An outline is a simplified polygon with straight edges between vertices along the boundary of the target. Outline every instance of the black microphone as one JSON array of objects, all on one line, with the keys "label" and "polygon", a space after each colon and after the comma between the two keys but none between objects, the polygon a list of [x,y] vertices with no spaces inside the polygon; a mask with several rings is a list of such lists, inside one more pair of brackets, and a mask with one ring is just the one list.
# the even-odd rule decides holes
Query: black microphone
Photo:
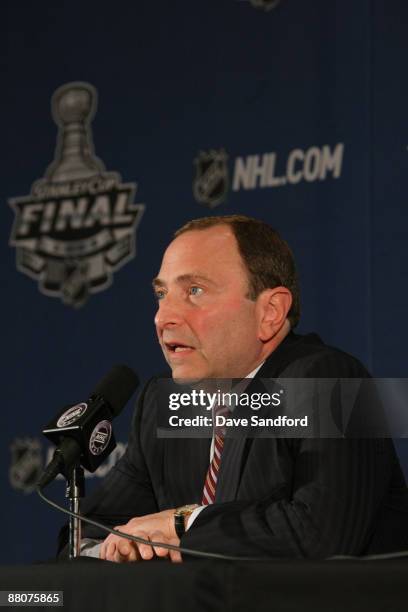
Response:
[{"label": "black microphone", "polygon": [[65,407],[41,432],[57,446],[53,458],[46,468],[38,483],[38,487],[42,488],[49,484],[60,472],[67,478],[72,469],[78,462],[90,472],[94,472],[112,451],[116,445],[111,422],[122,410],[138,386],[138,377],[129,367],[123,365],[113,366],[109,372],[98,384],[88,400],[69,407]]}]

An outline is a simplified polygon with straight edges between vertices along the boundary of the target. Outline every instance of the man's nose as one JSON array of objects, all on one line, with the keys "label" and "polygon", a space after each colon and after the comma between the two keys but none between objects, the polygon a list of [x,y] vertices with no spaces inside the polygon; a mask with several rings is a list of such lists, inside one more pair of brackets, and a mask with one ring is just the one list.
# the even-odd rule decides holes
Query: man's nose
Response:
[{"label": "man's nose", "polygon": [[176,300],[176,299],[168,295],[160,301],[156,315],[154,320],[155,324],[158,329],[163,329],[181,324],[183,320],[183,309],[180,300]]}]

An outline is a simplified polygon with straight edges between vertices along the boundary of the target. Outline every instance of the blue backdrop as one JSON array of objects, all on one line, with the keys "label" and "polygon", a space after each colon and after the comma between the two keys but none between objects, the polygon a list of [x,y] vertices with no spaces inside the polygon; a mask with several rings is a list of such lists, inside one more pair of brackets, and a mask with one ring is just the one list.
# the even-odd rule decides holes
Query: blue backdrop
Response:
[{"label": "blue backdrop", "polygon": [[[61,406],[84,398],[113,363],[128,363],[144,380],[164,366],[153,328],[155,305],[150,286],[172,232],[189,219],[210,214],[241,213],[263,218],[277,228],[292,246],[298,262],[302,291],[302,321],[298,331],[317,331],[325,341],[359,357],[376,376],[405,377],[408,334],[405,321],[408,299],[406,281],[408,213],[406,189],[408,129],[406,118],[408,103],[406,26],[408,5],[401,0],[280,0],[239,0],[102,2],[34,3],[8,0],[7,17],[1,24],[6,63],[2,94],[3,171],[1,185],[1,230],[3,420],[0,435],[1,494],[3,531],[0,563],[26,562],[54,554],[56,532],[63,519],[37,499],[31,488],[36,473],[46,460],[48,446],[40,435],[41,428]],[[51,115],[50,98],[58,86],[81,81],[94,87],[99,99],[91,122],[92,88],[82,86],[82,99],[73,91],[53,113],[73,140],[65,144],[64,155],[71,156],[66,171],[56,172],[49,168],[55,158],[58,128]],[[99,157],[108,173],[117,172],[112,189],[91,194],[79,186],[81,171],[73,163],[82,155],[82,162]],[[35,192],[34,182],[45,177],[46,187],[70,183],[70,194]],[[131,412],[131,404],[116,426],[117,438],[125,443]],[[82,249],[98,249],[91,240],[97,239],[104,255],[91,261]],[[108,209],[117,211],[97,237],[95,229]],[[408,452],[403,440],[397,442],[404,468],[408,473]],[[62,501],[63,484],[60,480],[49,491]],[[84,221],[98,193],[104,196]],[[121,220],[117,198],[123,192]],[[103,275],[113,283],[103,289]],[[87,482],[88,489],[98,480],[95,476]],[[80,130],[88,128],[88,144]],[[124,188],[137,183],[134,194]],[[95,152],[89,151],[91,131]]]}]

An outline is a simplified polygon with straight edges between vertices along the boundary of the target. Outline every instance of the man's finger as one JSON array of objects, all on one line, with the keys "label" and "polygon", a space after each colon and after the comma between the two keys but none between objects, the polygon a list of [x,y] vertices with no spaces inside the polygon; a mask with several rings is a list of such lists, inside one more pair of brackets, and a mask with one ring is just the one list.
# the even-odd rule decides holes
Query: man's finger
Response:
[{"label": "man's finger", "polygon": [[117,543],[117,550],[122,556],[126,557],[131,554],[132,545],[131,542],[125,539],[119,539]]},{"label": "man's finger", "polygon": [[100,558],[119,563],[134,561],[138,560],[138,551],[132,544],[125,539],[114,536],[110,539],[105,541],[101,547]]},{"label": "man's finger", "polygon": [[[136,545],[143,560],[149,560],[153,558],[154,554],[153,549],[150,545],[139,543]],[[143,531],[132,531],[132,535],[148,540],[150,539],[148,534]]]},{"label": "man's finger", "polygon": [[137,548],[132,543],[122,539],[117,541],[114,557],[114,561],[120,563],[126,563],[136,561],[139,557],[139,553],[138,555]]},{"label": "man's finger", "polygon": [[[170,550],[169,552],[170,556],[170,560],[175,563],[181,563],[182,561],[182,557],[180,551]],[[181,541],[177,538],[171,538],[169,542],[169,543],[179,547]]]},{"label": "man's finger", "polygon": [[[163,532],[159,531],[155,531],[150,534],[150,539],[153,541],[157,542],[170,543],[169,541],[163,533]],[[165,557],[169,555],[169,550],[161,547],[155,546],[153,549],[156,555],[160,557]]]},{"label": "man's finger", "polygon": [[105,559],[111,561],[115,561],[116,544],[116,540],[112,540],[108,542],[106,542],[106,546]]},{"label": "man's finger", "polygon": [[106,559],[107,551],[108,547],[112,541],[114,541],[118,538],[112,534],[109,534],[102,543],[101,546],[99,555],[101,559]]}]

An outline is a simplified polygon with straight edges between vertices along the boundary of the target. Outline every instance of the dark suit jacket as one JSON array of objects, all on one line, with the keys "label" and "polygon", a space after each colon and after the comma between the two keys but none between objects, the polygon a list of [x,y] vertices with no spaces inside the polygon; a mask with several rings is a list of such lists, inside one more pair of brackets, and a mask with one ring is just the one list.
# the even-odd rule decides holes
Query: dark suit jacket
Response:
[{"label": "dark suit jacket", "polygon": [[[365,439],[233,438],[226,436],[216,492],[216,503],[204,509],[180,541],[183,546],[201,550],[243,556],[318,558],[339,554],[359,555],[408,548],[408,498],[406,486],[391,439]],[[112,526],[124,524],[131,518],[191,503],[201,503],[203,485],[209,462],[210,439],[157,439],[157,379],[152,379],[141,394],[135,411],[127,452],[107,476],[100,487],[84,503],[84,514]],[[316,334],[301,336],[290,333],[266,361],[247,390],[253,389],[261,378],[296,378],[321,377],[366,378],[368,374],[358,360],[336,349],[325,346]],[[83,537],[105,537],[104,533],[84,524]],[[66,529],[60,537],[60,546],[65,545]]]}]

